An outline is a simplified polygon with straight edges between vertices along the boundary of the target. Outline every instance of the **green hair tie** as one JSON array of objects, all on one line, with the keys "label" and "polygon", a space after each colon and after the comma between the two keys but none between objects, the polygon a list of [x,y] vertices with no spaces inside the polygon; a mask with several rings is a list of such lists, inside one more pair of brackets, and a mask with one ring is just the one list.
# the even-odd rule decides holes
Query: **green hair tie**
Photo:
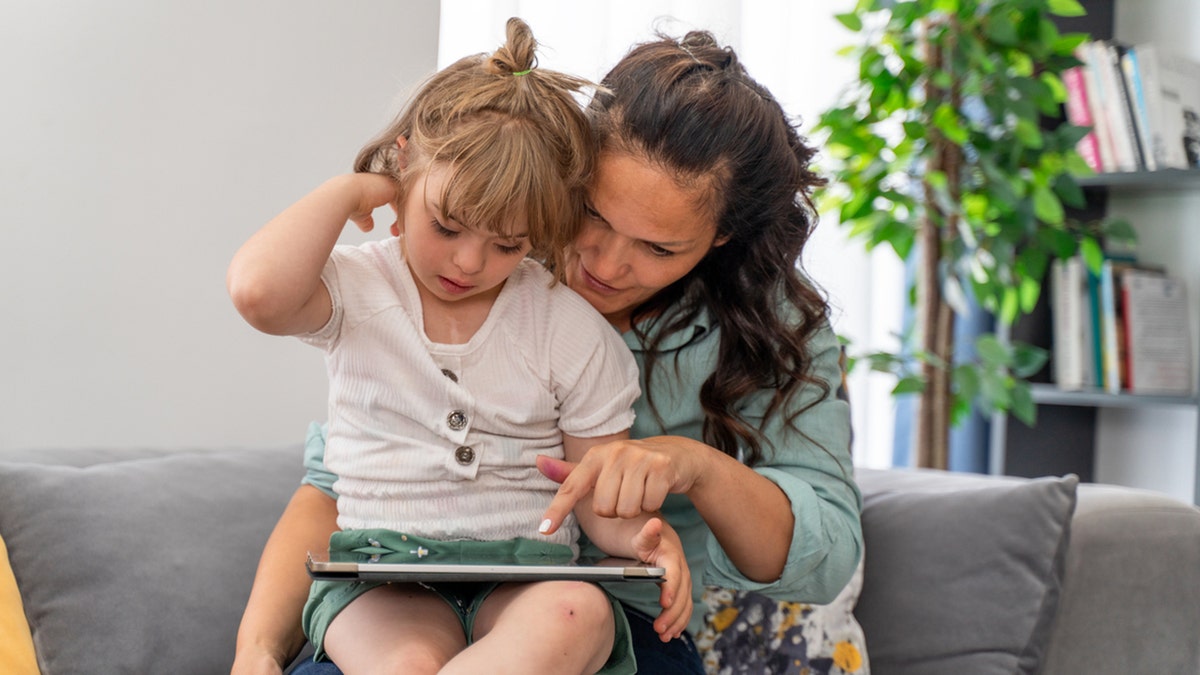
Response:
[{"label": "green hair tie", "polygon": [[523,76],[532,72],[532,69],[527,69],[529,70],[525,70],[517,72],[513,72],[512,75],[515,77]]}]

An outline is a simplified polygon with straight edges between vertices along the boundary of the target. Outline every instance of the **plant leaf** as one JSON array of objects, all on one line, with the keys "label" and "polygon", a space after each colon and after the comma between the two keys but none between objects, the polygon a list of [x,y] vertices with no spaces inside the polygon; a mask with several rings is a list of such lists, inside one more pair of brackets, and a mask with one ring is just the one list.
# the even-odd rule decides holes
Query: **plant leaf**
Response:
[{"label": "plant leaf", "polygon": [[1036,423],[1036,405],[1033,399],[1030,385],[1022,379],[1014,382],[1010,393],[1011,411],[1014,416],[1028,426],[1033,427]]},{"label": "plant leaf", "polygon": [[915,375],[911,375],[901,378],[891,392],[894,395],[917,393],[923,392],[925,388],[925,381],[920,377]]},{"label": "plant leaf", "polygon": [[852,32],[861,32],[863,25],[860,15],[853,13],[843,13],[841,14],[836,14],[835,19]]},{"label": "plant leaf", "polygon": [[1086,15],[1086,9],[1076,0],[1049,0],[1048,5],[1049,11],[1053,14],[1065,17],[1077,17]]},{"label": "plant leaf", "polygon": [[1034,212],[1039,220],[1052,225],[1061,225],[1064,220],[1064,211],[1061,201],[1047,186],[1038,186],[1034,188],[1033,198]]}]

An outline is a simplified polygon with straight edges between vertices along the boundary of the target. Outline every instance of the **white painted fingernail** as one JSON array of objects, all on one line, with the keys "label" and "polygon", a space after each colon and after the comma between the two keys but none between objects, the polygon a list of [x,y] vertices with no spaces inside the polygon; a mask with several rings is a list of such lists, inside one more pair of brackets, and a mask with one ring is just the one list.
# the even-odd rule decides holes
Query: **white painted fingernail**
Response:
[{"label": "white painted fingernail", "polygon": [[539,527],[539,532],[543,534],[547,533],[550,529],[552,525],[552,520],[548,519],[543,520]]}]

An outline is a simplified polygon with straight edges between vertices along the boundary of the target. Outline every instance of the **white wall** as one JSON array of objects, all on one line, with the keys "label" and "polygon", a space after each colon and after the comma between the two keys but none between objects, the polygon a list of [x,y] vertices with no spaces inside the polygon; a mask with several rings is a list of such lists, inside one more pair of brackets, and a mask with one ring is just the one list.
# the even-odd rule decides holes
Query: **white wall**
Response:
[{"label": "white wall", "polygon": [[[1162,407],[1155,409],[1100,409],[1097,435],[1096,480],[1160,491],[1188,502],[1193,501],[1197,446],[1197,412],[1193,409]],[[1129,219],[1139,233],[1138,252],[1141,259],[1167,265],[1169,272],[1185,279],[1192,308],[1190,319],[1193,341],[1193,369],[1198,361],[1196,336],[1200,334],[1200,218],[1200,186],[1190,190],[1166,191],[1143,195],[1117,195],[1110,199],[1109,214]],[[1132,44],[1150,42],[1200,61],[1200,4],[1192,0],[1116,0],[1115,35],[1118,40]]]},{"label": "white wall", "polygon": [[362,0],[352,3],[281,0],[121,0],[117,2],[25,0],[0,4],[0,289],[0,448],[68,446],[224,447],[297,442],[309,419],[324,419],[326,384],[320,353],[293,340],[257,334],[240,319],[227,298],[223,277],[233,251],[263,222],[327,177],[348,170],[356,150],[391,118],[406,90],[435,68],[439,3],[425,0]]}]

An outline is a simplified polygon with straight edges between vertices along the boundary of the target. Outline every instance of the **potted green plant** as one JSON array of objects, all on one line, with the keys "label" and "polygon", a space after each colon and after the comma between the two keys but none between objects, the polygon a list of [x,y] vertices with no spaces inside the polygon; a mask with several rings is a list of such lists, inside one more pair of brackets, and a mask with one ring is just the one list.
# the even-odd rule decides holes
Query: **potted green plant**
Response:
[{"label": "potted green plant", "polygon": [[1079,63],[1072,53],[1089,36],[1059,32],[1053,17],[1082,15],[1085,9],[1075,0],[860,0],[854,10],[836,18],[864,39],[845,53],[857,61],[858,76],[836,104],[822,113],[817,126],[832,166],[823,167],[833,180],[821,198],[821,209],[871,248],[886,243],[902,258],[919,255],[918,271],[908,299],[916,308],[913,330],[899,353],[879,352],[852,357],[899,376],[894,394],[919,394],[914,446],[917,466],[946,468],[950,427],[975,406],[986,412],[1003,410],[1032,426],[1037,411],[1026,378],[1045,364],[1046,350],[1000,339],[993,332],[978,337],[972,361],[955,360],[955,317],[968,311],[971,300],[995,316],[1001,328],[1035,307],[1051,260],[1082,253],[1094,269],[1102,263],[1101,238],[1131,238],[1127,224],[1081,222],[1067,215],[1069,207],[1083,208],[1085,198],[1076,178],[1091,172],[1074,148],[1088,129],[1058,122],[1066,93],[1060,74]]}]

